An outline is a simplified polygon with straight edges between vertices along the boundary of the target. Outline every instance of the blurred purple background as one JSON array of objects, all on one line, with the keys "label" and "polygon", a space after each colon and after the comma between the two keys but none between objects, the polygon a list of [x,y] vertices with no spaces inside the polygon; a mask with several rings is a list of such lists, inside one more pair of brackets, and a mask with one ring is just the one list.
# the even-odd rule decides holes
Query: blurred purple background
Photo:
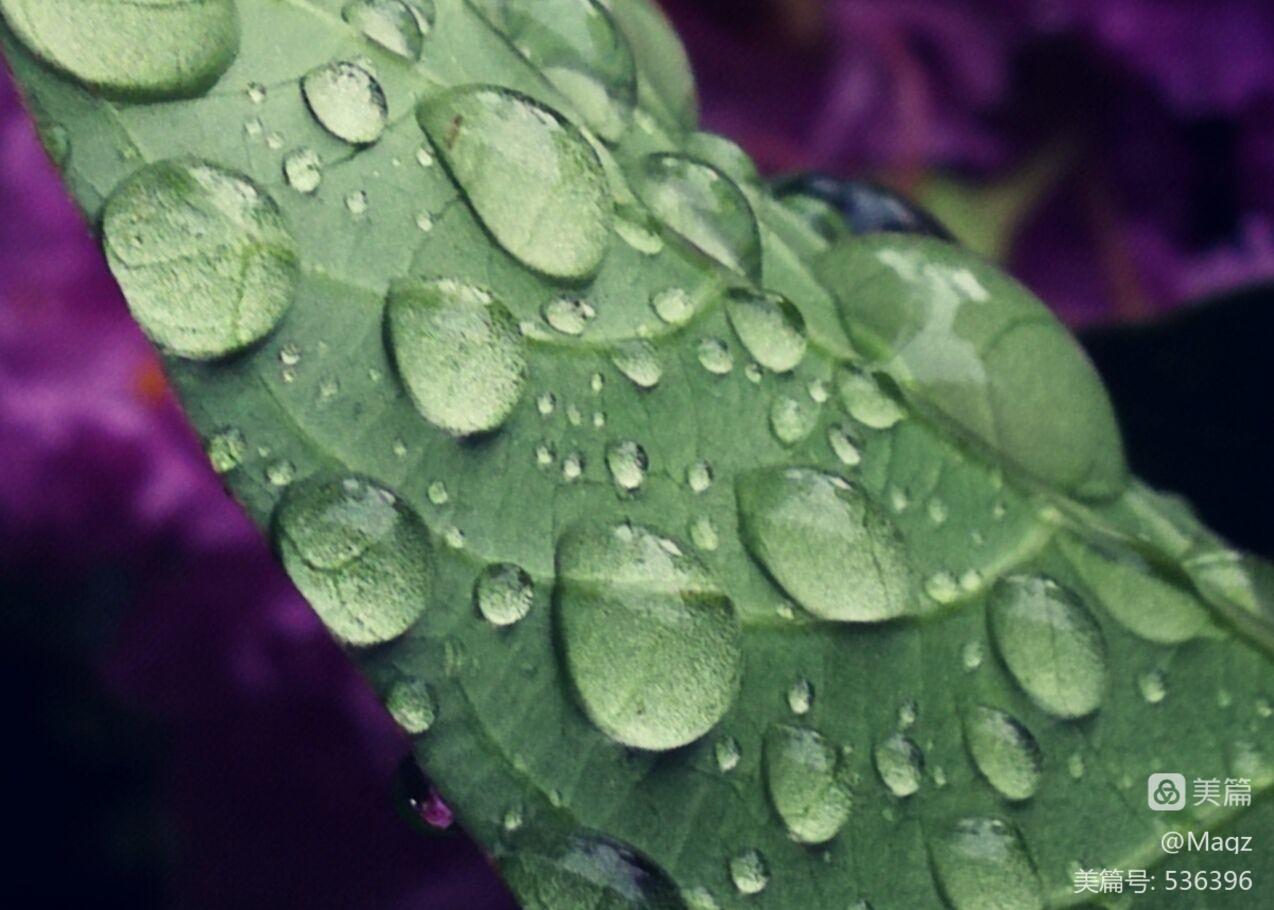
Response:
[{"label": "blurred purple background", "polygon": [[[92,899],[97,906],[209,908],[512,908],[479,852],[457,834],[422,834],[396,809],[394,774],[407,745],[273,562],[263,541],[223,492],[171,398],[153,354],[133,325],[92,240],[57,183],[6,75],[0,75],[0,638],[16,730],[17,819],[26,836],[17,865],[59,871],[31,886],[45,907]],[[969,245],[1003,260],[1074,324],[1147,320],[1193,300],[1274,276],[1274,5],[1263,0],[666,0],[689,43],[700,83],[705,124],[738,140],[772,173],[808,168],[885,180],[931,205]]]}]

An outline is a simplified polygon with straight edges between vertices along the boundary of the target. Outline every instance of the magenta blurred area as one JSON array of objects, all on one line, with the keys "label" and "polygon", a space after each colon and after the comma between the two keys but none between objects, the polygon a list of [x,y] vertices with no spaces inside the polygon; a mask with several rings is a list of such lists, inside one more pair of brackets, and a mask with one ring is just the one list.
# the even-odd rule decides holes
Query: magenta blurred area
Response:
[{"label": "magenta blurred area", "polygon": [[[133,324],[89,233],[64,195],[6,74],[0,77],[0,640],[16,732],[17,816],[27,835],[17,865],[62,872],[39,875],[38,906],[242,908],[505,910],[514,907],[485,860],[461,835],[425,837],[402,819],[394,806],[393,774],[408,745],[270,558],[266,545],[222,489],[171,398],[154,355]],[[1001,253],[1009,266],[1073,323],[1143,319],[1228,288],[1274,276],[1274,3],[1240,0],[665,0],[690,47],[701,88],[704,123],[743,144],[769,174],[808,169],[881,179],[931,202],[974,246]]]}]

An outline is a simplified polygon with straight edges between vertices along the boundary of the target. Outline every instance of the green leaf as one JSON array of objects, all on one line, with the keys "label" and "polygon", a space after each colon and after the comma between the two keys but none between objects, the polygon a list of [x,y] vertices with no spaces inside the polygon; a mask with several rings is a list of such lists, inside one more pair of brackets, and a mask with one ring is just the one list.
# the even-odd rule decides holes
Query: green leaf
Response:
[{"label": "green leaf", "polygon": [[[1026,291],[971,255],[934,241],[899,236],[829,241],[809,208],[775,201],[737,145],[693,131],[693,92],[683,54],[656,8],[640,0],[102,0],[90,5],[2,0],[4,51],[142,326],[155,342],[218,471],[273,541],[285,567],[415,741],[416,756],[528,908],[922,908],[1022,908],[1075,905],[1075,868],[1156,868],[1159,836],[1169,826],[1274,837],[1270,800],[1271,578],[1268,566],[1230,550],[1178,503],[1130,481],[1102,383],[1066,333]],[[1152,813],[1142,799],[1145,776],[1169,767],[1196,778],[1249,778],[1254,804]],[[1207,907],[1251,905],[1242,894],[1207,894]],[[1235,868],[1249,859],[1211,857],[1208,868]]]}]

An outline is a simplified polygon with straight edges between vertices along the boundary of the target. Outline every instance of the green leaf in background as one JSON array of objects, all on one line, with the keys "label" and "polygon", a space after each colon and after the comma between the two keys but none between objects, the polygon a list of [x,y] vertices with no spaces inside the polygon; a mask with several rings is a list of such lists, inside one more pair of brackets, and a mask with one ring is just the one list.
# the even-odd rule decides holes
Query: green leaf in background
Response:
[{"label": "green leaf in background", "polygon": [[[219,472],[274,542],[285,568],[415,741],[417,757],[528,908],[952,908],[1009,910],[1077,905],[1076,869],[1159,867],[1158,838],[1172,827],[1271,837],[1271,570],[1209,534],[1184,505],[1128,479],[1113,413],[1095,370],[1042,304],[981,260],[933,239],[826,235],[820,211],[774,199],[736,145],[694,130],[694,94],[683,52],[659,12],[645,0],[2,0],[4,49],[73,194],[96,229],[137,320],[157,345]],[[1151,812],[1144,799],[1148,773],[1250,781],[1253,804]],[[1182,895],[1173,907],[1251,907],[1243,893]],[[1174,860],[1174,868],[1252,868],[1253,856]]]}]

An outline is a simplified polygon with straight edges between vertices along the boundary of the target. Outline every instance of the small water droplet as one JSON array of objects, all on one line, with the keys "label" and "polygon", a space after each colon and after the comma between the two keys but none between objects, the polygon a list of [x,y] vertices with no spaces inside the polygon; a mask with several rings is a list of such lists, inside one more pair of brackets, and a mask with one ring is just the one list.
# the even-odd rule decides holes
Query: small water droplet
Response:
[{"label": "small water droplet", "polygon": [[301,148],[291,152],[284,158],[283,165],[284,176],[289,186],[296,191],[307,195],[315,193],[320,187],[322,180],[322,163],[317,153],[310,148]]},{"label": "small water droplet", "polygon": [[1081,753],[1075,752],[1070,755],[1067,762],[1068,774],[1075,780],[1082,779],[1086,771],[1085,762]]},{"label": "small water droplet", "polygon": [[793,370],[803,358],[807,344],[804,319],[798,309],[787,298],[771,293],[761,294],[747,289],[734,289],[727,294],[726,307],[729,320],[744,347],[760,365],[774,372],[783,373]]},{"label": "small water droplet", "polygon": [[582,334],[596,314],[594,309],[588,302],[572,298],[559,298],[546,304],[542,312],[543,318],[553,329],[562,334],[570,336],[577,336]]},{"label": "small water droplet", "polygon": [[253,82],[248,84],[245,94],[251,103],[255,105],[261,105],[268,99],[268,92],[267,87],[259,83]]},{"label": "small water droplet", "polygon": [[622,489],[629,492],[639,489],[644,482],[649,465],[649,460],[645,449],[635,441],[627,440],[610,445],[607,450],[606,457],[607,466],[616,484]]},{"label": "small water droplet", "polygon": [[411,678],[397,681],[389,690],[385,704],[391,715],[401,728],[409,734],[418,735],[428,731],[436,720],[436,706],[429,688],[422,680]]},{"label": "small water droplet", "polygon": [[860,423],[872,429],[883,430],[893,427],[906,417],[906,411],[898,401],[885,392],[870,375],[845,367],[837,374],[837,384],[842,403],[851,416]]},{"label": "small water droplet", "polygon": [[935,497],[929,500],[926,506],[926,511],[931,523],[937,528],[945,524],[949,516],[949,511],[947,505],[941,500]]},{"label": "small water droplet", "polygon": [[963,647],[961,653],[961,659],[964,669],[969,672],[975,671],[981,667],[984,659],[984,651],[981,642],[974,640],[966,643]]},{"label": "small water droplet", "polygon": [[411,9],[401,0],[353,0],[345,5],[342,13],[344,20],[357,28],[370,40],[394,54],[409,60],[418,60],[421,55],[424,37],[420,22]]},{"label": "small water droplet", "polygon": [[266,470],[266,478],[271,485],[277,487],[285,487],[291,484],[295,478],[296,472],[294,464],[287,460],[279,460],[270,464]]},{"label": "small water droplet", "polygon": [[648,342],[639,340],[620,343],[611,353],[611,361],[619,371],[639,388],[648,389],[656,387],[662,378],[662,366],[652,345]]},{"label": "small water droplet", "polygon": [[1036,739],[1024,725],[1004,711],[979,705],[967,712],[964,719],[965,739],[977,769],[997,791],[1007,799],[1017,801],[1028,799],[1036,793],[1042,776],[1042,754]]},{"label": "small water droplet", "polygon": [[714,755],[719,770],[723,773],[729,773],[737,767],[741,759],[741,750],[738,742],[734,737],[726,736],[717,740],[714,747]]},{"label": "small water droplet", "polygon": [[423,233],[428,233],[432,231],[434,226],[434,221],[433,217],[429,212],[422,211],[416,214],[415,223],[418,229]]},{"label": "small water droplet", "polygon": [[698,347],[698,359],[703,368],[714,375],[726,375],[732,371],[734,364],[733,356],[724,342],[715,338],[706,338],[701,341]]},{"label": "small water droplet", "polygon": [[694,493],[699,494],[704,493],[712,486],[714,475],[710,463],[705,460],[699,460],[690,465],[687,471],[687,484]]},{"label": "small water droplet", "polygon": [[862,458],[860,451],[849,428],[843,425],[834,425],[828,428],[828,442],[838,460],[847,467],[855,467],[861,464]]},{"label": "small water droplet", "polygon": [[919,746],[911,739],[901,734],[895,734],[877,744],[874,753],[874,760],[877,771],[882,781],[894,796],[901,798],[909,797],[918,791],[923,780],[924,772],[924,756]]},{"label": "small water droplet", "polygon": [[712,552],[718,549],[720,542],[717,530],[711,519],[705,516],[699,516],[692,520],[689,527],[689,531],[692,543],[701,551]]},{"label": "small water droplet", "polygon": [[948,605],[958,600],[961,595],[959,583],[951,572],[943,570],[930,575],[924,582],[924,589],[927,596],[940,605]]},{"label": "small water droplet", "polygon": [[584,459],[582,454],[578,452],[572,452],[565,457],[562,464],[562,475],[564,480],[569,483],[579,480],[584,471],[585,464]]},{"label": "small water droplet", "polygon": [[775,398],[770,407],[770,425],[773,433],[780,443],[786,446],[792,446],[804,439],[812,432],[818,423],[819,413],[817,406],[808,400],[780,395]]},{"label": "small water droplet", "polygon": [[538,396],[536,404],[537,410],[542,417],[549,417],[556,411],[557,401],[556,396],[551,392],[545,392]]},{"label": "small water droplet", "polygon": [[807,714],[811,709],[814,698],[814,690],[812,684],[806,679],[802,678],[795,681],[789,688],[786,696],[787,704],[792,713],[799,716]]},{"label": "small water droplet", "polygon": [[217,432],[209,438],[206,449],[208,457],[214,470],[219,474],[226,474],[241,465],[247,451],[247,444],[243,433],[235,427]]},{"label": "small water droplet", "polygon": [[770,876],[768,865],[763,855],[758,850],[748,850],[732,858],[729,863],[730,877],[740,894],[749,895],[759,894],[767,887]]},{"label": "small water droplet", "polygon": [[1141,674],[1138,678],[1138,688],[1145,701],[1150,704],[1158,704],[1163,701],[1167,694],[1166,678],[1161,670],[1154,670]]},{"label": "small water droplet", "polygon": [[521,620],[529,613],[534,601],[534,587],[529,574],[519,566],[507,563],[489,565],[477,578],[474,589],[474,600],[480,613],[488,622],[500,627],[510,626]]},{"label": "small water droplet", "polygon": [[354,145],[369,145],[375,143],[384,132],[388,118],[388,104],[380,83],[367,69],[353,62],[339,61],[318,67],[306,74],[301,83],[302,94],[309,109],[321,126],[337,138]]},{"label": "small water droplet", "polygon": [[694,304],[688,293],[683,288],[670,288],[655,293],[651,299],[651,306],[658,317],[666,323],[676,326],[683,325],[689,321],[694,314]]}]

